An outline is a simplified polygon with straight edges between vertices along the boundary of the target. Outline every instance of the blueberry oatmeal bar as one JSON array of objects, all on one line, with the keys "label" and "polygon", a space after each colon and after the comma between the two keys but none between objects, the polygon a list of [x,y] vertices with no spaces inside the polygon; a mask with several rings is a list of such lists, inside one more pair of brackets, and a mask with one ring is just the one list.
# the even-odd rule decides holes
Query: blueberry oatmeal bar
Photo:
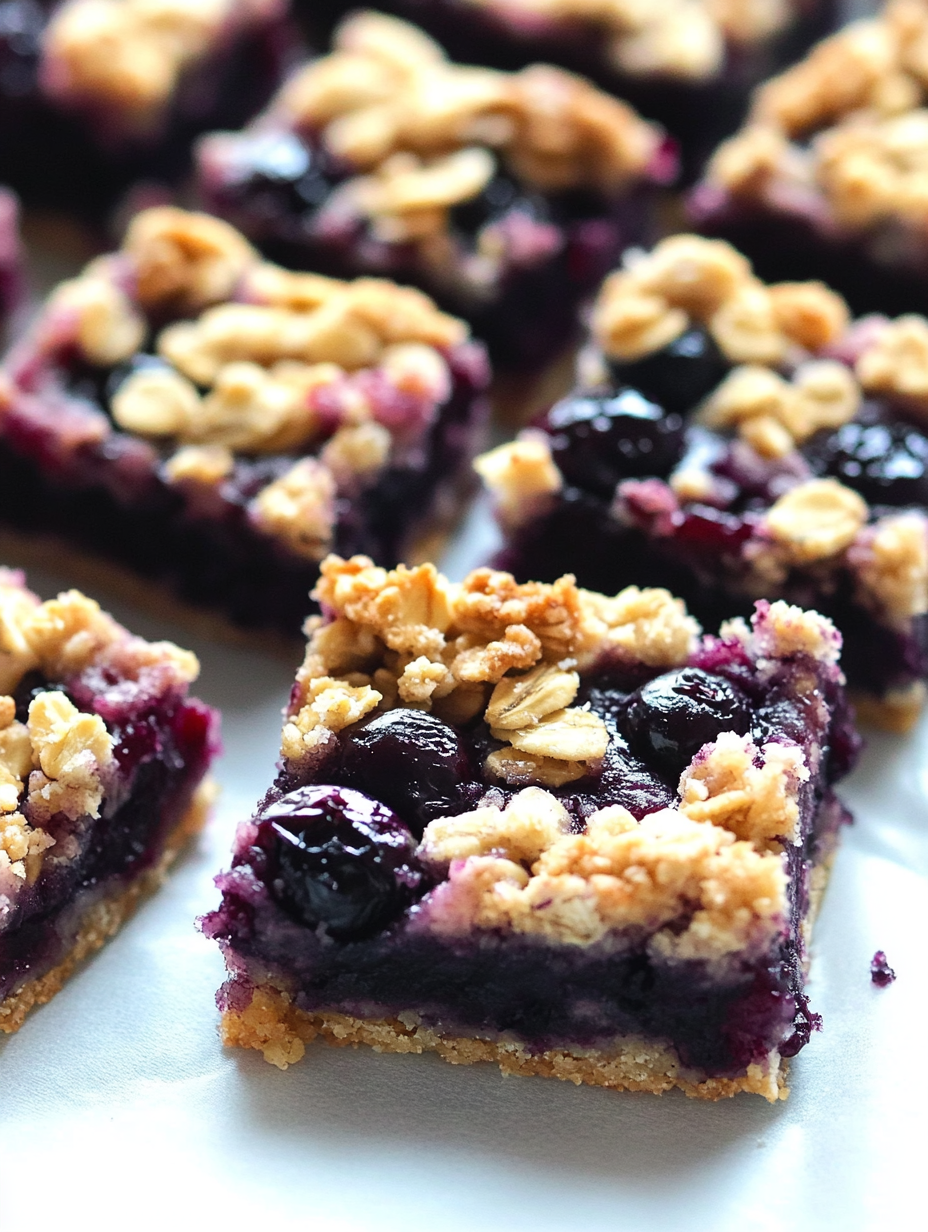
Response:
[{"label": "blueberry oatmeal bar", "polygon": [[758,603],[751,624],[733,620],[719,638],[703,637],[681,602],[664,590],[630,587],[613,597],[578,589],[570,575],[546,586],[482,568],[451,585],[429,565],[387,572],[363,558],[323,562],[318,593],[323,615],[309,621],[309,645],[285,715],[279,775],[252,819],[238,828],[231,870],[218,878],[222,903],[200,925],[224,950],[230,978],[219,993],[225,1043],[257,1049],[281,1068],[300,1059],[310,1039],[402,1052],[436,1051],[452,1064],[495,1060],[504,1071],[659,1093],[674,1087],[711,1100],[750,1090],[773,1100],[784,1097],[787,1063],[819,1023],[803,992],[809,929],[846,812],[831,790],[858,752],[838,665],[840,637],[826,618],[783,603]]},{"label": "blueberry oatmeal bar", "polygon": [[340,26],[332,53],[297,70],[263,115],[241,133],[214,133],[201,141],[198,160],[200,197],[210,211],[229,220],[274,261],[342,277],[373,273],[420,285],[448,310],[468,320],[498,363],[513,367],[541,367],[574,335],[576,304],[593,289],[624,248],[647,234],[654,185],[672,176],[674,159],[657,128],[644,122],[629,107],[565,71],[537,64],[515,75],[450,63],[437,45],[411,25],[367,11]]},{"label": "blueberry oatmeal bar", "polygon": [[190,143],[197,134],[220,125],[243,123],[262,107],[278,85],[297,41],[288,28],[286,0],[54,0],[1,0],[0,5],[0,165],[5,176],[30,204],[65,210],[95,223],[133,181],[174,182],[189,169]]},{"label": "blueberry oatmeal bar", "polygon": [[820,277],[846,296],[854,311],[923,312],[928,306],[928,181],[925,170],[928,147],[928,4],[923,0],[891,0],[878,16],[854,23],[819,44],[804,61],[759,88],[745,128],[720,147],[690,201],[691,219],[700,231],[728,239],[747,253],[765,277]]},{"label": "blueberry oatmeal bar", "polygon": [[497,563],[523,579],[552,580],[569,567],[581,583],[610,593],[630,583],[669,586],[711,628],[763,597],[813,607],[835,621],[844,639],[843,667],[865,717],[899,731],[913,724],[921,708],[928,668],[928,321],[921,317],[851,319],[845,302],[820,282],[762,284],[743,255],[722,241],[680,235],[636,256],[605,282],[592,315],[592,340],[581,360],[578,387],[517,438],[476,463],[494,497],[507,540]]},{"label": "blueberry oatmeal bar", "polygon": [[185,841],[203,825],[212,791],[205,775],[218,745],[218,715],[187,693],[200,668],[194,655],[169,643],[150,643],[130,634],[83,594],[73,590],[44,603],[26,589],[21,573],[0,570],[0,1032],[16,1032],[30,1009],[55,995],[81,962],[116,932],[143,896],[157,888]]},{"label": "blueberry oatmeal bar", "polygon": [[[661,123],[682,144],[686,168],[693,173],[722,137],[733,131],[743,116],[751,88],[800,54],[834,25],[836,6],[832,0],[670,0],[648,6],[631,0],[390,0],[381,7],[423,27],[457,59],[514,70],[534,62],[552,63],[587,76],[612,93],[632,103],[642,114]],[[314,29],[356,7],[344,0],[298,0],[294,8],[308,17]]]},{"label": "blueberry oatmeal bar", "polygon": [[235,625],[298,637],[320,561],[329,549],[364,552],[389,565],[450,519],[469,480],[469,463],[483,424],[488,370],[483,348],[468,340],[465,323],[440,312],[422,292],[373,278],[347,282],[288,271],[263,261],[241,235],[220,219],[160,206],[135,216],[120,251],[92,262],[80,276],[55,289],[31,331],[16,345],[0,375],[0,478],[6,495],[0,525],[21,536],[51,535],[149,580],[148,595],[172,592],[183,600],[220,610]]}]

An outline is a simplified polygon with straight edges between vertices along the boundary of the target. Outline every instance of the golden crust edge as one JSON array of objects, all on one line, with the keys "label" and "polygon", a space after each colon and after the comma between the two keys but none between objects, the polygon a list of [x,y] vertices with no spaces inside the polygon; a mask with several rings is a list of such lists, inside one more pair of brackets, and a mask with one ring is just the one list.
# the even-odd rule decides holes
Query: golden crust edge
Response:
[{"label": "golden crust edge", "polygon": [[256,988],[249,1006],[242,1011],[225,1011],[222,1017],[221,1034],[225,1045],[261,1050],[266,1060],[282,1069],[302,1059],[305,1044],[317,1039],[336,1047],[367,1045],[380,1052],[407,1053],[435,1052],[448,1063],[461,1065],[495,1061],[504,1075],[548,1077],[583,1085],[660,1094],[678,1087],[689,1097],[713,1101],[747,1092],[761,1095],[771,1103],[787,1098],[787,1061],[772,1053],[769,1066],[753,1065],[737,1078],[708,1078],[701,1081],[686,1077],[673,1048],[635,1036],[620,1037],[612,1049],[553,1049],[531,1054],[521,1043],[449,1036],[420,1025],[407,1026],[398,1019],[366,1019],[329,1011],[309,1014],[292,1004],[288,993],[267,983]]},{"label": "golden crust edge", "polygon": [[905,734],[915,726],[922,712],[926,698],[926,684],[921,681],[916,681],[907,687],[881,697],[875,697],[855,691],[849,692],[849,698],[855,709],[858,723],[897,734]]},{"label": "golden crust edge", "polygon": [[30,1010],[51,1000],[62,988],[86,958],[100,949],[128,920],[143,900],[151,896],[165,881],[170,868],[185,845],[204,827],[217,792],[214,781],[207,777],[199,784],[187,809],[168,837],[158,862],[136,878],[126,887],[93,903],[84,915],[73,946],[63,961],[43,975],[31,980],[0,1003],[0,1032],[12,1034],[19,1030]]}]

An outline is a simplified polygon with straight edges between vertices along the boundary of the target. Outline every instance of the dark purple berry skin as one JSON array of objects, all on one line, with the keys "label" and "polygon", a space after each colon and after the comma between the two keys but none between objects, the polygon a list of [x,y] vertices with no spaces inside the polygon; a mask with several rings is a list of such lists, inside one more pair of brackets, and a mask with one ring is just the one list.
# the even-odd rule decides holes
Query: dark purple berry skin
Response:
[{"label": "dark purple berry skin", "polygon": [[693,326],[660,350],[633,362],[610,361],[611,371],[619,384],[633,387],[670,411],[684,413],[690,411],[720,383],[731,367],[710,334],[699,326]]},{"label": "dark purple berry skin", "polygon": [[351,728],[342,745],[340,778],[350,785],[383,802],[401,816],[418,839],[428,822],[436,817],[461,811],[459,790],[472,777],[470,760],[464,744],[454,729],[433,715],[420,711],[398,708],[379,715],[369,722]]},{"label": "dark purple berry skin", "polygon": [[414,861],[415,842],[405,824],[383,804],[348,788],[325,785],[306,786],[284,795],[258,814],[259,843],[270,854],[269,885],[272,894],[289,913],[312,929],[322,924],[335,939],[352,940],[371,934],[395,918],[411,901],[423,878]]},{"label": "dark purple berry skin", "polygon": [[539,195],[528,195],[514,180],[502,175],[496,175],[478,195],[453,207],[450,212],[451,227],[466,236],[473,236],[485,226],[498,221],[511,211],[519,211],[538,222],[549,221],[550,211],[544,198]]},{"label": "dark purple berry skin", "polygon": [[683,444],[683,419],[678,413],[668,412],[633,389],[624,389],[612,394],[569,397],[556,404],[545,417],[544,426],[550,435],[553,458],[567,482],[606,498],[610,496],[621,479],[667,475],[679,459]]},{"label": "dark purple berry skin", "polygon": [[877,951],[871,960],[870,971],[872,982],[879,987],[886,987],[896,980],[896,973],[889,965],[885,952]]},{"label": "dark purple berry skin", "polygon": [[806,454],[817,473],[832,476],[857,491],[872,505],[902,506],[928,503],[928,439],[914,426],[905,422],[851,421],[829,435],[816,437],[806,448]]},{"label": "dark purple berry skin", "polygon": [[642,757],[657,763],[666,773],[676,776],[682,772],[702,746],[714,740],[723,732],[730,731],[745,734],[750,726],[750,704],[741,690],[723,678],[696,668],[684,668],[656,678],[643,686],[630,699],[626,716],[626,727],[633,749]]},{"label": "dark purple berry skin", "polygon": [[224,200],[232,206],[247,209],[254,226],[273,225],[283,214],[298,220],[308,220],[329,196],[338,175],[328,156],[321,150],[300,140],[299,136],[281,131],[257,133],[240,138],[234,148],[235,154],[228,180],[223,190]]}]

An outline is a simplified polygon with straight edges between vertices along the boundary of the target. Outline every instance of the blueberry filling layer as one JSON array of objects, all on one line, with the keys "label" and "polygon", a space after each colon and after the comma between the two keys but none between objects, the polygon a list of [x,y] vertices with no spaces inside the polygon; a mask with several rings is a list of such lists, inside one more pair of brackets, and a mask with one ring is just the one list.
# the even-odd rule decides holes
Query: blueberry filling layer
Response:
[{"label": "blueberry filling layer", "polygon": [[[18,895],[14,912],[6,917],[0,937],[0,1003],[29,980],[38,979],[66,958],[73,946],[86,913],[100,899],[117,895],[158,862],[171,835],[181,822],[217,747],[215,715],[201,703],[174,693],[150,697],[129,681],[101,680],[91,671],[67,682],[66,693],[83,712],[100,714],[114,739],[115,773],[98,818],[54,815],[45,827],[55,840],[35,881]],[[49,688],[62,688],[32,672],[22,680],[15,698],[20,721],[34,698]]]}]

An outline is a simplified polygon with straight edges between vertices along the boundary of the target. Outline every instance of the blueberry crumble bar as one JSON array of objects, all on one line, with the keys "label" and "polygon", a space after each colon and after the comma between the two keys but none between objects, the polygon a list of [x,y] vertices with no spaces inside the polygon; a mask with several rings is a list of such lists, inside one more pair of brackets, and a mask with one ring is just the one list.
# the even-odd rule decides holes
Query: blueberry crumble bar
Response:
[{"label": "blueberry crumble bar", "polygon": [[450,520],[470,479],[469,463],[484,421],[488,370],[483,347],[468,340],[465,323],[444,314],[421,292],[374,278],[345,282],[270,265],[227,223],[206,215],[159,206],[135,216],[120,251],[92,262],[78,278],[59,285],[0,373],[0,482],[5,493],[0,525],[21,539],[51,535],[84,552],[128,568],[148,582],[148,598],[172,592],[182,600],[218,609],[235,625],[298,637],[321,559],[329,549],[366,552],[385,565],[395,563],[420,537]]},{"label": "blueberry crumble bar", "polygon": [[386,572],[367,559],[324,561],[318,591],[323,615],[308,622],[309,645],[285,715],[279,775],[252,818],[238,828],[231,870],[218,878],[222,903],[200,925],[224,950],[230,978],[219,993],[225,1043],[257,1049],[281,1068],[299,1059],[312,1038],[397,1052],[435,1051],[452,1063],[495,1060],[504,1071],[659,1093],[674,1087],[711,1100],[750,1090],[772,1101],[785,1096],[786,1064],[819,1024],[803,993],[808,934],[846,812],[831,789],[855,761],[857,749],[838,665],[840,637],[826,618],[783,603],[758,603],[750,626],[735,619],[718,638],[700,637],[697,624],[666,590],[630,587],[613,597],[578,589],[569,574],[552,584],[517,584],[511,576],[484,568],[451,585],[429,565]]},{"label": "blueberry crumble bar", "polygon": [[[836,6],[833,0],[672,0],[649,5],[632,0],[389,0],[381,7],[423,27],[457,59],[515,70],[535,61],[554,64],[582,74],[635,106],[641,113],[665,126],[682,146],[685,165],[693,174],[721,138],[733,131],[743,116],[751,88],[800,54],[834,25]],[[356,7],[345,0],[296,0],[295,9],[305,14],[314,30]]]},{"label": "blueberry crumble bar", "polygon": [[595,286],[628,243],[643,242],[654,185],[672,176],[674,159],[657,129],[641,120],[629,107],[563,70],[537,64],[515,74],[453,64],[422,31],[390,17],[366,11],[348,20],[337,31],[334,51],[296,71],[264,114],[242,132],[211,134],[200,142],[198,161],[200,197],[210,211],[231,221],[272,260],[337,276],[376,274],[418,284],[448,310],[469,320],[477,336],[488,342],[494,361],[511,367],[541,367],[574,333],[576,305]]},{"label": "blueberry crumble bar", "polygon": [[44,603],[26,589],[21,573],[0,570],[0,1032],[16,1032],[30,1009],[51,999],[84,958],[112,937],[143,896],[157,888],[182,845],[204,822],[212,790],[204,777],[218,745],[218,715],[187,693],[200,668],[194,655],[169,643],[150,643],[130,634],[83,594],[73,590]]},{"label": "blueberry crumble bar", "polygon": [[0,168],[28,203],[65,210],[95,223],[133,181],[174,182],[189,169],[190,143],[197,134],[220,125],[243,123],[261,108],[279,84],[297,42],[289,30],[286,0],[62,0],[1,0],[0,5]]},{"label": "blueberry crumble bar", "polygon": [[611,592],[630,583],[667,586],[682,597],[707,628],[750,608],[756,598],[784,599],[823,612],[840,628],[844,642],[843,669],[867,718],[899,731],[912,725],[922,705],[928,668],[928,323],[923,317],[851,319],[845,302],[820,282],[762,284],[745,258],[725,242],[680,234],[631,259],[604,283],[592,315],[592,340],[581,360],[578,387],[512,442],[478,459],[477,466],[493,494],[507,540],[497,562],[521,579],[552,580],[569,567],[582,584]]},{"label": "blueberry crumble bar", "polygon": [[804,61],[759,88],[745,128],[720,147],[690,202],[691,219],[700,231],[728,239],[748,254],[764,277],[820,277],[846,296],[854,311],[923,312],[928,306],[928,180],[925,173],[928,142],[928,4],[923,0],[890,0],[878,16],[853,23],[817,46]]}]

